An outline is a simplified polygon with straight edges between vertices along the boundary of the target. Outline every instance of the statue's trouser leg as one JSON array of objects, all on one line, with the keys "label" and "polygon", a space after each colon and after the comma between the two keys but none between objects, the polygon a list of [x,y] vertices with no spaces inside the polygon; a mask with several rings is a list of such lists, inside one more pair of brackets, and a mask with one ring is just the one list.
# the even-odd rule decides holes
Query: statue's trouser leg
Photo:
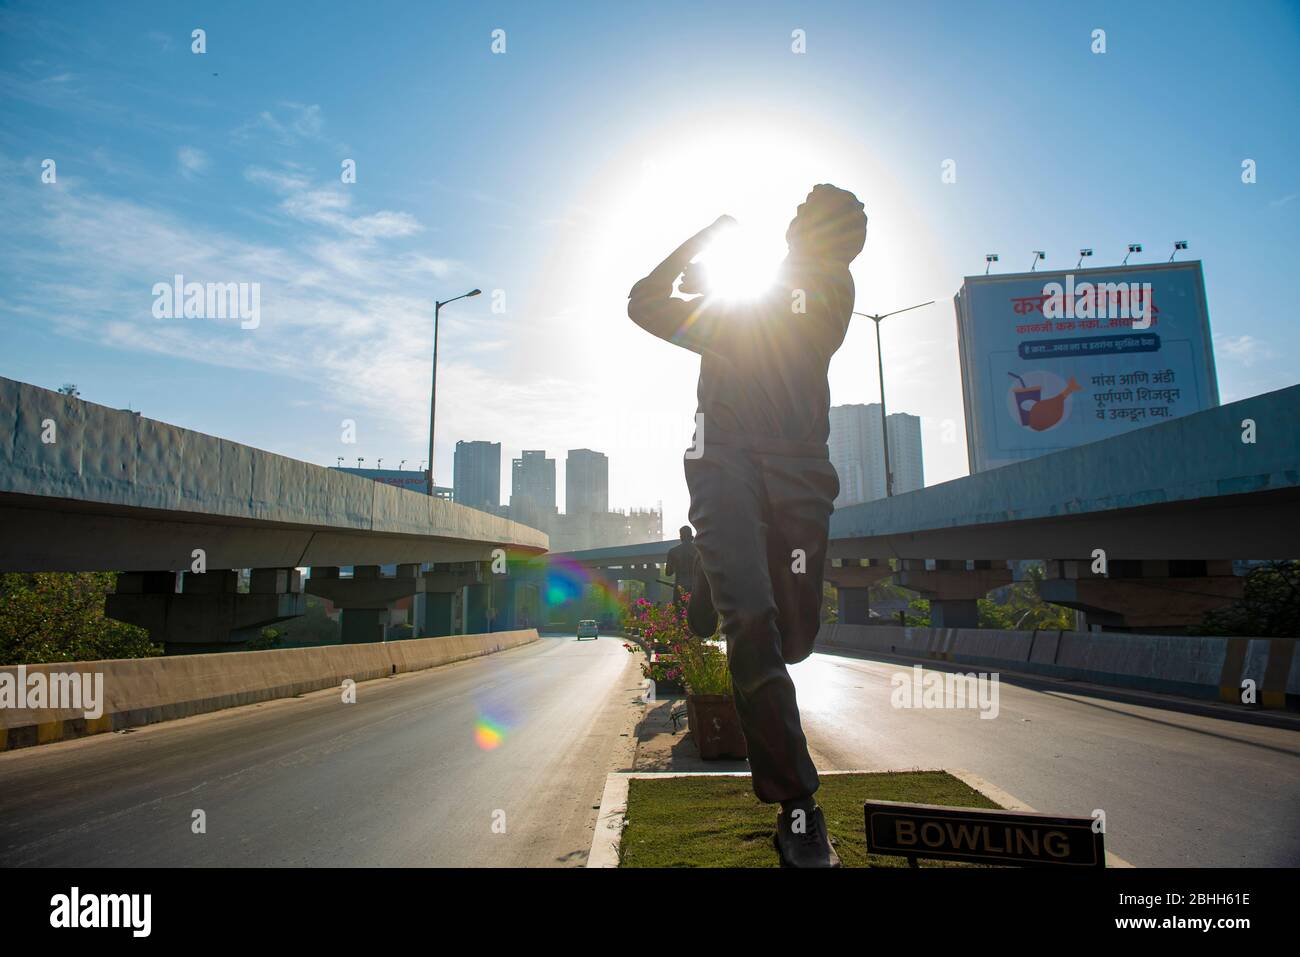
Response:
[{"label": "statue's trouser leg", "polygon": [[696,530],[696,543],[727,641],[736,705],[746,736],[754,790],[761,801],[776,802],[809,796],[819,787],[800,722],[794,685],[785,666],[810,655],[819,624],[828,522],[839,484],[832,466],[824,459],[761,455],[730,446],[710,445],[702,457],[684,462],[691,495],[690,521]]}]

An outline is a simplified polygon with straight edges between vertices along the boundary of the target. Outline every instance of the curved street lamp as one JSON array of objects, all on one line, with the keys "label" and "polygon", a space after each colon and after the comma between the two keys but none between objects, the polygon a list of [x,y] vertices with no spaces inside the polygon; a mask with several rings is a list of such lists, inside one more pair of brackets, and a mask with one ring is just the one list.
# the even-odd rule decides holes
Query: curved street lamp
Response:
[{"label": "curved street lamp", "polygon": [[428,495],[433,497],[435,488],[434,477],[434,450],[436,407],[437,353],[440,308],[450,303],[464,298],[477,296],[481,294],[481,289],[475,288],[468,292],[448,300],[435,302],[433,362],[429,435],[429,447],[428,470],[429,478]]},{"label": "curved street lamp", "polygon": [[877,343],[879,382],[880,380],[880,395],[882,442],[884,457],[885,483],[885,493],[887,498],[893,495],[893,479],[889,459],[885,397],[883,378],[883,359],[881,350],[880,323],[884,318],[932,304],[934,299],[926,302],[884,314],[869,314],[855,311],[853,314],[874,320],[875,324]]}]

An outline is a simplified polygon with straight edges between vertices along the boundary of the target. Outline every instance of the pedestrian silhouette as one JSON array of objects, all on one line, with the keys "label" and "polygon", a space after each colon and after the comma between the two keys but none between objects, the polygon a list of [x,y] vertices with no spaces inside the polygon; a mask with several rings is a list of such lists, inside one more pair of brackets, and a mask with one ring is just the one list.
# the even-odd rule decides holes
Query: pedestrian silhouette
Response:
[{"label": "pedestrian silhouette", "polygon": [[698,552],[693,541],[693,531],[689,525],[683,525],[679,531],[679,543],[668,551],[664,574],[674,577],[674,605],[681,605],[683,594],[692,594],[695,590],[695,577],[697,572]]}]

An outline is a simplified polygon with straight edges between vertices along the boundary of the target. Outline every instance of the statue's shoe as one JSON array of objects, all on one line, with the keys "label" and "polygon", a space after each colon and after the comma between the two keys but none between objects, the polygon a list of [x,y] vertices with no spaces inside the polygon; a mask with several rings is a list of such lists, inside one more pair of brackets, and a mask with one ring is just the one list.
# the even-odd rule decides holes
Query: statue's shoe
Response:
[{"label": "statue's shoe", "polygon": [[797,811],[790,814],[778,813],[777,828],[773,841],[783,867],[804,868],[837,868],[841,866],[840,860],[829,839],[822,809],[815,804],[800,824]]}]

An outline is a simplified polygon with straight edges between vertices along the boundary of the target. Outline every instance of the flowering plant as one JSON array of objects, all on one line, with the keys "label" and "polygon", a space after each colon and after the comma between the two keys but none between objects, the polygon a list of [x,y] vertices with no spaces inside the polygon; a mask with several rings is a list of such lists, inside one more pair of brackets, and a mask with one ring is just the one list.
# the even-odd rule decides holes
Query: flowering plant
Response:
[{"label": "flowering plant", "polygon": [[[624,630],[646,653],[648,660],[641,665],[643,676],[658,682],[684,681],[691,694],[731,694],[731,681],[725,651],[721,645],[711,640],[699,639],[691,633],[686,621],[686,608],[690,596],[687,592],[680,603],[657,604],[641,598],[628,606],[623,617]],[[624,643],[629,653],[638,650],[632,643]]]}]

